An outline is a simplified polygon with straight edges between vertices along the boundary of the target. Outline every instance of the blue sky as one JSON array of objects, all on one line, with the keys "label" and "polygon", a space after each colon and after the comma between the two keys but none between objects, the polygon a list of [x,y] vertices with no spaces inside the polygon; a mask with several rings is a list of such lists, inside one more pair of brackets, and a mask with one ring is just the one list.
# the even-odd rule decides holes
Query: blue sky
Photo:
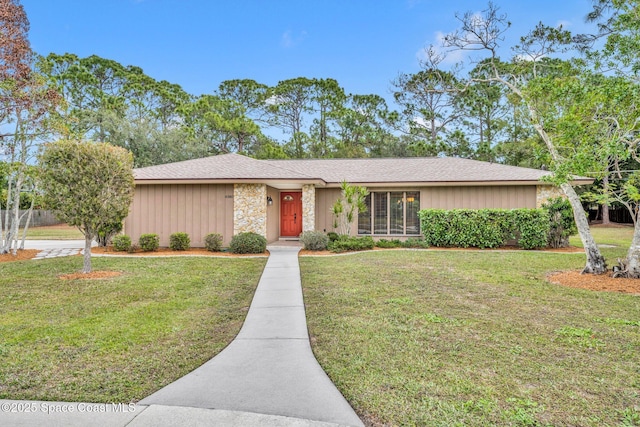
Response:
[{"label": "blue sky", "polygon": [[[271,0],[21,0],[31,24],[30,39],[33,49],[41,54],[70,52],[82,56],[97,55],[141,68],[153,78],[179,84],[188,92],[196,95],[213,92],[221,81],[247,77],[272,86],[284,79],[299,77],[335,78],[349,93],[365,94],[374,93],[389,98],[390,82],[401,72],[419,71],[419,51],[427,45],[436,42],[438,35],[454,30],[458,24],[454,17],[456,12],[479,11],[486,8],[487,2],[455,0]],[[513,42],[540,21],[552,25],[562,23],[572,31],[585,31],[584,18],[591,6],[590,0],[539,0],[534,2],[509,0],[496,3],[514,25],[507,35]]]}]

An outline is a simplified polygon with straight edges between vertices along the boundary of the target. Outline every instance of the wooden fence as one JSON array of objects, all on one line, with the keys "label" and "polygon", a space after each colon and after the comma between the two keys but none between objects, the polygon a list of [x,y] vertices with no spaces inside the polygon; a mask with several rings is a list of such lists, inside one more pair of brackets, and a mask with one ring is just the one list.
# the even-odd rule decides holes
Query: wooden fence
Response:
[{"label": "wooden fence", "polygon": [[[32,216],[31,221],[29,226],[32,227],[44,226],[57,225],[62,223],[49,211],[45,210],[34,210]],[[6,210],[0,210],[1,218],[4,222]],[[21,217],[26,211],[24,210],[19,210]],[[26,215],[20,226],[24,226],[24,222],[26,221]]]}]

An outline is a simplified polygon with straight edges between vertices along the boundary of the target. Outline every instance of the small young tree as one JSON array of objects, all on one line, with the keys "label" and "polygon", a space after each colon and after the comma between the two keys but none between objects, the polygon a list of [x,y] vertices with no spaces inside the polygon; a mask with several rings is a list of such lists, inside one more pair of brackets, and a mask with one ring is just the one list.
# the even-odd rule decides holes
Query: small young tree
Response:
[{"label": "small young tree", "polygon": [[127,216],[134,192],[133,157],[128,150],[105,143],[93,143],[65,140],[47,144],[39,157],[41,169],[40,179],[46,205],[63,221],[78,228],[85,235],[85,247],[83,273],[91,273],[91,244],[101,231],[115,223],[120,222]]},{"label": "small young tree", "polygon": [[335,202],[332,208],[334,219],[333,227],[340,235],[349,235],[351,230],[351,225],[359,212],[365,212],[367,208],[364,200],[369,193],[365,187],[352,185],[344,181],[341,184],[342,194],[340,198]]}]

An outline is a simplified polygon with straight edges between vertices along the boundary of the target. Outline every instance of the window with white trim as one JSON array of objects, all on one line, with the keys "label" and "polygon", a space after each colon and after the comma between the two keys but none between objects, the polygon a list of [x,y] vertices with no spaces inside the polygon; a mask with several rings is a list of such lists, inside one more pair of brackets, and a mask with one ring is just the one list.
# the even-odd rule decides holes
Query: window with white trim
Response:
[{"label": "window with white trim", "polygon": [[420,208],[420,195],[419,191],[392,191],[390,192],[372,192],[366,197],[365,202],[367,209],[365,212],[360,212],[358,216],[358,234],[365,235],[420,235],[420,225],[418,216],[418,212]]}]

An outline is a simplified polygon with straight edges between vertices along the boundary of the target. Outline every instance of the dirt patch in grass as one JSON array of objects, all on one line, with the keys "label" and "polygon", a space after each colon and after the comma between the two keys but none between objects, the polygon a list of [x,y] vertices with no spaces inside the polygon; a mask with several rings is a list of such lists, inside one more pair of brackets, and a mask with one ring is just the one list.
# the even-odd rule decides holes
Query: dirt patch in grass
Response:
[{"label": "dirt patch in grass", "polygon": [[5,254],[0,255],[0,262],[11,262],[15,261],[28,260],[34,258],[40,250],[18,250],[16,255],[12,255],[11,253]]},{"label": "dirt patch in grass", "polygon": [[132,253],[120,251],[116,251],[113,247],[94,247],[92,250],[92,254],[104,254],[130,256],[192,256],[196,255],[201,256],[234,257],[261,256],[268,256],[270,252],[266,251],[260,254],[236,254],[228,252],[212,252],[202,248],[192,248],[182,251],[176,251],[169,248],[160,248],[156,251],[147,252],[140,250],[138,250]]},{"label": "dirt patch in grass", "polygon": [[578,270],[574,271],[568,271],[552,273],[547,276],[548,280],[552,283],[570,287],[598,291],[619,292],[640,295],[640,279],[614,278],[607,274],[597,275],[587,274],[583,274]]},{"label": "dirt patch in grass", "polygon": [[113,271],[94,271],[90,273],[81,273],[81,272],[69,274],[62,275],[57,277],[63,280],[90,279],[101,279],[115,277],[123,275],[121,272]]}]

